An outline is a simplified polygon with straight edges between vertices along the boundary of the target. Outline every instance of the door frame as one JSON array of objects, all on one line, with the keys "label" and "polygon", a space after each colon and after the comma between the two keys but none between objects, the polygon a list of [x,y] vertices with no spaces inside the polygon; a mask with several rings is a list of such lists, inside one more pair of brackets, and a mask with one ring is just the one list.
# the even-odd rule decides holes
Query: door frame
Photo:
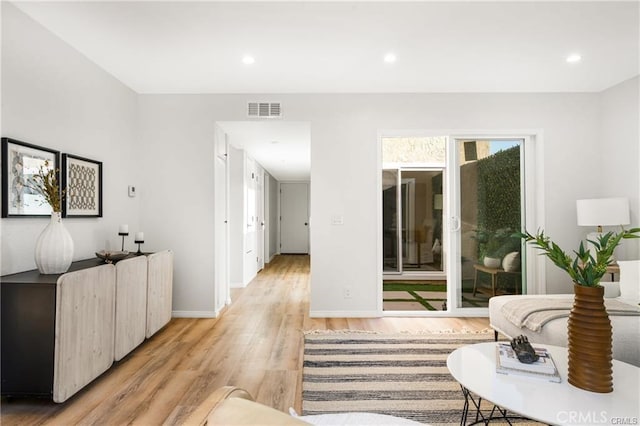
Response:
[{"label": "door frame", "polygon": [[[486,129],[473,130],[449,129],[430,129],[426,130],[378,130],[377,141],[377,168],[376,181],[378,194],[382,194],[382,139],[396,137],[426,137],[447,136],[447,160],[451,155],[450,150],[456,139],[478,139],[505,138],[524,139],[524,154],[525,160],[521,166],[523,171],[524,209],[525,214],[523,222],[527,230],[544,228],[545,195],[544,190],[544,133],[542,129],[500,129],[496,130]],[[488,308],[457,308],[453,303],[451,292],[447,292],[447,311],[417,311],[387,312],[383,311],[382,197],[378,196],[376,200],[376,215],[377,219],[376,240],[377,309],[380,316],[453,317],[461,317],[488,316]],[[546,294],[546,271],[544,259],[540,256],[536,256],[535,248],[527,244],[522,250],[523,258],[522,263],[526,278],[527,294]],[[453,256],[449,256],[450,238],[444,239],[445,230],[451,230],[452,196],[446,196],[446,201],[443,206],[443,255],[448,278],[453,274],[456,278],[460,276],[460,271],[450,269],[459,267]],[[443,183],[448,195],[455,186],[457,176],[445,167],[448,182]]]}]

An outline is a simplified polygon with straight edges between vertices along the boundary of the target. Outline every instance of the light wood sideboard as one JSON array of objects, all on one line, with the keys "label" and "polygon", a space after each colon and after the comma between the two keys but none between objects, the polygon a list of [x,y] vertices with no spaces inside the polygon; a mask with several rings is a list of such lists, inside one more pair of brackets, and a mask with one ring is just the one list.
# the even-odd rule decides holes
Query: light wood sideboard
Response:
[{"label": "light wood sideboard", "polygon": [[103,265],[61,275],[57,280],[55,325],[53,398],[55,402],[63,402],[108,369],[114,362],[114,318],[116,270],[115,265]]},{"label": "light wood sideboard", "polygon": [[146,336],[147,299],[148,275],[148,259],[142,256],[121,260],[116,265],[116,288],[114,354],[115,361],[119,361],[144,341]]},{"label": "light wood sideboard", "polygon": [[[8,396],[33,396],[50,398],[57,402],[63,402],[110,368],[114,361],[120,360],[171,320],[171,299],[173,275],[173,253],[168,250],[144,256],[131,256],[114,264],[104,264],[100,259],[90,259],[73,263],[66,274],[44,275],[35,270],[0,277],[1,353],[1,394]],[[152,327],[148,325],[149,318],[153,320]]]},{"label": "light wood sideboard", "polygon": [[170,321],[172,310],[172,288],[173,266],[173,253],[168,250],[151,254],[148,257],[148,287],[146,329],[146,337],[149,338]]}]

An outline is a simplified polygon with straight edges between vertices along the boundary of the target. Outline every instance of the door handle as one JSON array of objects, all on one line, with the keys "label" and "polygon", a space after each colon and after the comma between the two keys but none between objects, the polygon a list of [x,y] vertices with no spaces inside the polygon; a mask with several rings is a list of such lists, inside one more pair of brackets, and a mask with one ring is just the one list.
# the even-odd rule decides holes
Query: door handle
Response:
[{"label": "door handle", "polygon": [[308,223],[306,222],[303,224],[306,226],[308,226]]}]

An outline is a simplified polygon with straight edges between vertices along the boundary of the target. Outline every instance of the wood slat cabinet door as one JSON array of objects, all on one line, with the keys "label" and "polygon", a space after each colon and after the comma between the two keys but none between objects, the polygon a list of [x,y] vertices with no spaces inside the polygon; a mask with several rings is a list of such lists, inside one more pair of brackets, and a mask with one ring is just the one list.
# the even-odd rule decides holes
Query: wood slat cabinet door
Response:
[{"label": "wood slat cabinet door", "polygon": [[147,286],[147,259],[145,255],[119,261],[116,265],[116,290],[115,313],[115,347],[114,360],[119,361],[145,340],[146,332]]},{"label": "wood slat cabinet door", "polygon": [[146,337],[149,338],[170,321],[172,313],[172,295],[173,273],[173,252],[169,250],[165,250],[151,254],[147,257],[148,265],[148,285],[147,308],[147,324]]},{"label": "wood slat cabinet door", "polygon": [[116,269],[114,265],[108,264],[61,275],[57,281],[54,374],[53,401],[63,402],[105,371],[112,365],[114,357],[115,283]]}]

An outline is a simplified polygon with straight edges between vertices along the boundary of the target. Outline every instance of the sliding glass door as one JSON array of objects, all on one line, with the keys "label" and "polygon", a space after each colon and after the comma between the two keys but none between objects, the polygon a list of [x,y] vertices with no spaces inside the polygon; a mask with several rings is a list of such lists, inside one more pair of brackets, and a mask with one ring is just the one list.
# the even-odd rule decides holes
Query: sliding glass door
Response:
[{"label": "sliding glass door", "polygon": [[513,235],[522,229],[523,217],[523,204],[522,163],[523,140],[509,140],[491,139],[483,140],[455,139],[457,185],[453,185],[456,202],[452,217],[452,242],[456,245],[455,270],[458,276],[453,297],[455,308],[487,307],[490,297],[503,294],[521,294],[523,289],[521,261],[521,240]]},{"label": "sliding glass door", "polygon": [[522,266],[521,240],[513,235],[524,228],[524,170],[525,138],[462,138],[442,137],[396,137],[382,138],[382,229],[383,311],[438,311],[474,313],[473,309],[478,308],[477,314],[485,313],[490,297],[502,294],[522,294],[527,289]]}]

